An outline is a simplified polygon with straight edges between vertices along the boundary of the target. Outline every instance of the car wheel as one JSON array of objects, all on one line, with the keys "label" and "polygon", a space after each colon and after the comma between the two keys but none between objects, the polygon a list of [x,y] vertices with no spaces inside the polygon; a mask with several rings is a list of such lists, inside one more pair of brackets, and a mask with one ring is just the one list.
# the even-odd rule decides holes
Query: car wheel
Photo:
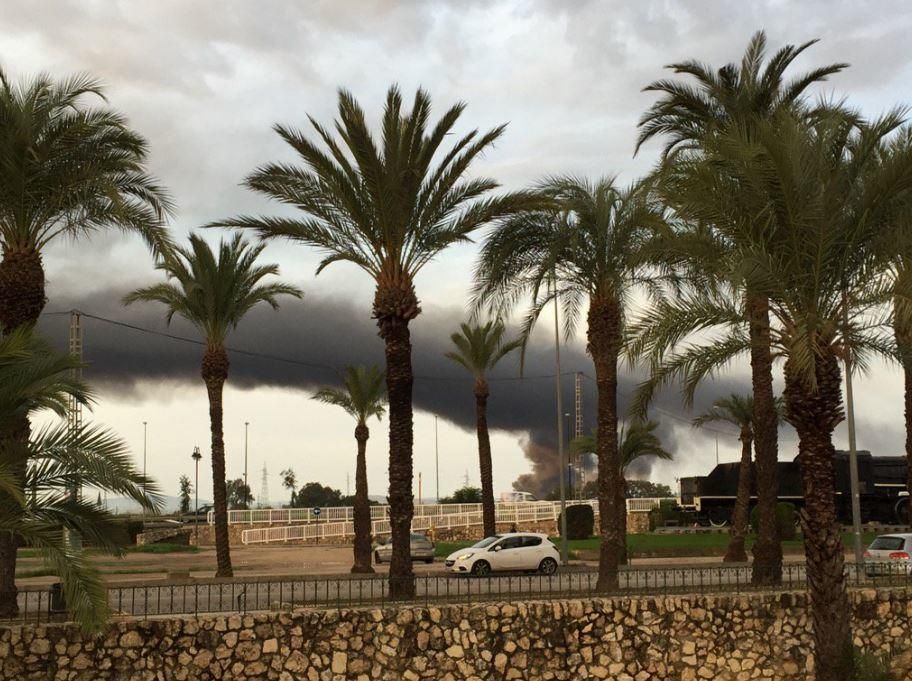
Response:
[{"label": "car wheel", "polygon": [[547,575],[552,575],[556,572],[558,567],[557,563],[554,559],[550,558],[546,558],[541,561],[538,571],[542,574]]},{"label": "car wheel", "polygon": [[491,566],[487,561],[483,560],[477,560],[473,565],[471,571],[472,575],[479,577],[489,575],[491,571]]},{"label": "car wheel", "polygon": [[379,552],[374,551],[374,557],[375,563],[379,565],[380,564],[382,563]]}]

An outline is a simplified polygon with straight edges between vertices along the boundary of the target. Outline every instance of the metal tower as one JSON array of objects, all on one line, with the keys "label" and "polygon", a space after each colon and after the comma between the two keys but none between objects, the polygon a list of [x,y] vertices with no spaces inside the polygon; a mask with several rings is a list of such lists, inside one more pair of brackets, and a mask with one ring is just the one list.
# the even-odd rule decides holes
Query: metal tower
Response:
[{"label": "metal tower", "polygon": [[[83,336],[80,311],[72,310],[70,314],[69,337],[68,349],[70,354],[82,362],[83,356]],[[80,429],[82,425],[82,405],[71,394],[68,398],[67,423],[71,435]],[[77,379],[81,378],[82,372],[81,366],[73,369],[73,377]]]},{"label": "metal tower", "polygon": [[576,372],[575,377],[575,418],[574,437],[578,438],[583,436],[583,420],[582,387],[583,372]]},{"label": "metal tower", "polygon": [[259,504],[261,508],[269,508],[268,476],[267,469],[265,462],[262,469],[262,475],[260,495],[260,502]]}]

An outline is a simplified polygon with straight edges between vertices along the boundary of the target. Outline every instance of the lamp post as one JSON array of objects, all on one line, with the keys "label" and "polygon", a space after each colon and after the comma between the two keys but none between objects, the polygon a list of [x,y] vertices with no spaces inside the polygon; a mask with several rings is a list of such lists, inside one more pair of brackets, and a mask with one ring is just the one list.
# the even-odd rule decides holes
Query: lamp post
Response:
[{"label": "lamp post", "polygon": [[249,496],[248,473],[248,436],[249,422],[245,422],[245,437],[244,460],[244,504],[245,508],[249,508]]},{"label": "lamp post", "polygon": [[[143,421],[143,462],[143,485],[142,485],[144,496],[146,495],[146,489],[147,485],[146,481],[147,469],[147,422]],[[143,507],[142,512],[143,522],[145,518],[145,507]]]},{"label": "lamp post", "polygon": [[195,462],[195,482],[194,486],[195,498],[195,511],[194,515],[195,519],[195,537],[196,545],[199,546],[199,536],[198,532],[199,524],[199,518],[198,514],[199,510],[198,495],[199,462],[202,457],[199,446],[195,446],[192,455]]},{"label": "lamp post", "polygon": [[559,528],[561,536],[561,563],[566,566],[568,562],[567,527],[566,508],[565,464],[562,407],[559,327],[557,285],[556,276],[553,282],[554,300],[555,365],[556,369],[555,378],[557,421],[558,454],[559,462],[559,484],[561,519],[561,527]]},{"label": "lamp post", "polygon": [[438,418],[435,414],[435,461],[436,483],[436,499],[438,506],[440,502],[439,472],[439,455],[438,432]]},{"label": "lamp post", "polygon": [[573,462],[571,461],[570,442],[572,437],[571,422],[571,414],[565,411],[564,416],[566,421],[567,435],[567,456],[565,468],[565,473],[568,479],[568,487],[567,494],[568,498],[572,500],[574,497],[574,485],[576,481],[573,470]]}]

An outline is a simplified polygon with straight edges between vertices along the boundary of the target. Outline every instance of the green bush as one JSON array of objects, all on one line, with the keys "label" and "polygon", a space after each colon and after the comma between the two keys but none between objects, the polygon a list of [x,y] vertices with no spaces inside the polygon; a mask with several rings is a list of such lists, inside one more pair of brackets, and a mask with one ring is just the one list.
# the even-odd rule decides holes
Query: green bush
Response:
[{"label": "green bush", "polygon": [[890,670],[890,661],[888,656],[884,654],[865,653],[853,647],[852,654],[852,661],[853,665],[851,681],[893,681],[894,677]]},{"label": "green bush", "polygon": [[[571,505],[566,508],[567,518],[567,538],[571,540],[578,539],[587,539],[593,536],[594,532],[594,513],[592,507],[588,505]],[[557,529],[559,534],[562,527],[562,519],[559,515]]]},{"label": "green bush", "polygon": [[654,531],[656,528],[668,526],[669,521],[673,521],[680,525],[684,524],[681,511],[674,500],[668,499],[660,502],[660,506],[649,512],[649,523],[650,531]]},{"label": "green bush", "polygon": [[[776,515],[780,536],[782,540],[793,540],[797,538],[797,528],[798,516],[794,505],[786,502],[779,502],[776,506]],[[750,525],[751,529],[754,533],[758,533],[759,523],[759,507],[754,507],[751,512],[750,517]]]}]

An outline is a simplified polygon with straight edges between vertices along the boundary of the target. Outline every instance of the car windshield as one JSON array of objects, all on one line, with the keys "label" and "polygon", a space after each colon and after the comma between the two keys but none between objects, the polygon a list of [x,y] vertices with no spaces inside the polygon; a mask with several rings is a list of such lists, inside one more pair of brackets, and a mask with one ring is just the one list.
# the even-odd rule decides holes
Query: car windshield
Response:
[{"label": "car windshield", "polygon": [[876,538],[870,546],[870,549],[877,550],[901,550],[904,546],[904,538],[900,537],[882,536]]},{"label": "car windshield", "polygon": [[500,534],[485,538],[474,545],[470,548],[485,548],[489,546],[501,538]]}]

